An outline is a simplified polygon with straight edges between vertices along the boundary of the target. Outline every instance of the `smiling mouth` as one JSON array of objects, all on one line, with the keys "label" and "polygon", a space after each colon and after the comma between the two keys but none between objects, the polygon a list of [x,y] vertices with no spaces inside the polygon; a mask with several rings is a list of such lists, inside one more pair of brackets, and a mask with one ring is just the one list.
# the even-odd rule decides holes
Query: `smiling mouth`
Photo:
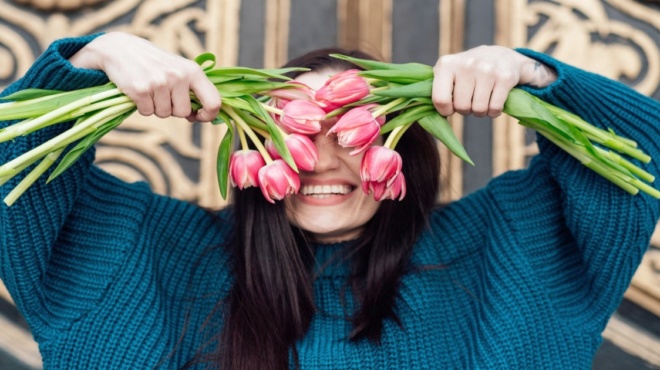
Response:
[{"label": "smiling mouth", "polygon": [[324,199],[329,198],[335,196],[341,196],[346,195],[350,193],[356,189],[356,187],[349,185],[303,185],[300,189],[299,194],[310,197],[318,199]]}]

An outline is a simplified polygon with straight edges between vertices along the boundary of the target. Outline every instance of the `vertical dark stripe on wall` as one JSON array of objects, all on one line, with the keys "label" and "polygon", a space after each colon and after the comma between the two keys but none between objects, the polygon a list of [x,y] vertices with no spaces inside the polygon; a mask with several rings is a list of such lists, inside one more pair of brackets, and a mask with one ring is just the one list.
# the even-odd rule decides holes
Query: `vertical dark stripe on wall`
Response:
[{"label": "vertical dark stripe on wall", "polygon": [[[467,151],[474,162],[475,166],[464,164],[464,181],[463,190],[465,195],[483,186],[491,179],[493,170],[492,161],[492,141],[493,129],[491,120],[487,118],[479,118],[469,115],[465,120],[463,139]],[[495,22],[494,16],[495,12],[494,0],[468,0],[466,8],[465,39],[465,49],[485,44],[494,44]]]},{"label": "vertical dark stripe on wall", "polygon": [[334,46],[338,44],[337,27],[337,0],[291,0],[291,5],[288,54],[290,59],[300,55],[311,50],[323,47]]},{"label": "vertical dark stripe on wall", "polygon": [[439,0],[410,0],[400,1],[393,2],[392,51],[392,61],[397,63],[410,62],[418,62],[432,65],[436,62],[439,52],[439,21],[438,14]]},{"label": "vertical dark stripe on wall", "polygon": [[241,0],[240,18],[239,49],[238,64],[242,66],[257,68],[263,67],[264,55],[265,14],[265,0]]}]

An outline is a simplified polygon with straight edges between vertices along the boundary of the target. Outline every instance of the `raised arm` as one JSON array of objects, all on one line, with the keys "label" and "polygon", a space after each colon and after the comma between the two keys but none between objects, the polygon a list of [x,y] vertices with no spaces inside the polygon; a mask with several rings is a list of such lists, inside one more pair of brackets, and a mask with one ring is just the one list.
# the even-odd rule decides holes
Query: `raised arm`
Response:
[{"label": "raised arm", "polygon": [[[146,116],[154,114],[162,118],[173,116],[187,118],[192,121],[211,121],[217,114],[221,103],[219,95],[214,85],[207,79],[199,65],[180,56],[164,51],[148,41],[130,34],[114,32],[102,36],[90,43],[71,57],[70,62],[74,67],[104,71],[112,82],[124,93],[136,103],[139,113]],[[189,94],[192,90],[200,100],[203,107],[198,111],[192,113]]]},{"label": "raised arm", "polygon": [[[51,264],[65,265],[71,269],[81,268],[75,262],[98,258],[94,279],[79,281],[69,286],[69,297],[82,287],[94,292],[101,290],[86,284],[106,284],[113,265],[122,255],[119,251],[97,250],[104,238],[103,225],[122,225],[123,234],[113,237],[113,244],[129,245],[135,237],[145,208],[145,187],[125,184],[92,165],[94,154],[93,148],[60,176],[49,184],[45,184],[48,172],[37,182],[10,208],[0,202],[0,276],[33,329],[35,336],[41,335],[55,324],[52,319],[53,312],[60,306],[47,307],[49,300],[58,294],[46,290],[46,285],[66,281],[66,276],[50,281],[48,271]],[[27,88],[70,90],[103,84],[110,79],[130,97],[136,101],[140,112],[147,114],[154,113],[162,117],[173,115],[206,120],[216,116],[220,103],[219,93],[195,63],[161,50],[140,38],[120,33],[111,33],[106,35],[60,40],[53,43],[35,63],[25,76],[4,91],[3,96]],[[0,163],[6,162],[55,136],[70,127],[70,123],[56,125],[0,145]],[[191,113],[189,95],[191,90],[197,94],[204,106],[198,113]],[[0,188],[0,199],[4,198],[24,176],[20,174]],[[0,122],[0,128],[6,127],[14,122]],[[90,253],[86,256],[72,255],[79,252]]]},{"label": "raised arm", "polygon": [[[68,171],[50,185],[44,186],[43,181],[39,181],[20,198],[11,208],[0,201],[0,277],[6,285],[19,309],[25,314],[36,335],[40,334],[37,328],[47,326],[47,320],[36,312],[42,312],[45,295],[42,287],[53,246],[73,206],[82,186],[89,174],[94,155],[92,150],[85,155]],[[66,59],[93,40],[95,35],[83,38],[59,40],[53,43],[34,64],[26,75],[3,91],[1,95],[5,96],[19,90],[30,88],[37,88],[59,90],[73,90],[102,84],[108,81],[105,75],[101,71],[76,69]],[[4,163],[57,135],[71,125],[64,124],[50,127],[10,142],[0,144],[0,163]],[[0,188],[0,200],[5,198],[11,190],[19,183],[23,176],[19,175],[9,181]],[[1,129],[15,122],[0,122]]]},{"label": "raised arm", "polygon": [[[523,264],[534,276],[535,283],[541,284],[554,303],[553,311],[575,320],[583,329],[599,333],[618,304],[646,250],[660,213],[660,202],[645,194],[630,195],[587,168],[543,137],[537,134],[540,152],[527,170],[511,172],[494,179],[487,189],[506,222],[509,234],[508,245],[493,246],[509,256],[507,261]],[[433,96],[437,109],[445,116],[454,113],[499,116],[509,90],[517,85],[546,101],[576,114],[600,128],[611,128],[618,134],[635,140],[641,149],[654,158],[653,162],[639,165],[658,178],[660,174],[660,128],[658,123],[660,104],[615,81],[570,66],[543,54],[523,49],[517,51],[500,47],[480,47],[463,53],[441,58],[436,67]]]}]

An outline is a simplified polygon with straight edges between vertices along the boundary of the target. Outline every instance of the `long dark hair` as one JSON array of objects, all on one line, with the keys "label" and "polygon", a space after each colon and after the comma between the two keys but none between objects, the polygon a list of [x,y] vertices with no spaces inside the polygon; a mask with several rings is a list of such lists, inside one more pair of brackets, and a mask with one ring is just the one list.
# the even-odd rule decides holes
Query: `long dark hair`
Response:
[{"label": "long dark hair", "polygon": [[[231,250],[234,260],[234,284],[224,304],[225,309],[224,324],[215,358],[223,369],[289,369],[289,350],[295,364],[299,368],[295,342],[305,336],[315,311],[312,270],[314,251],[305,232],[290,225],[285,214],[284,202],[268,203],[257,188],[233,192],[233,207],[236,224]],[[350,319],[354,327],[348,339],[355,341],[366,339],[376,344],[380,343],[384,320],[391,319],[400,324],[394,309],[401,279],[407,271],[412,248],[419,234],[427,225],[427,218],[434,205],[439,186],[439,158],[434,139],[417,125],[413,125],[400,141],[397,148],[403,159],[403,170],[407,179],[407,194],[403,201],[383,201],[373,218],[368,222],[362,235],[344,252],[351,262],[351,273],[346,283],[360,303]],[[286,66],[306,67],[315,70],[327,68],[342,70],[357,68],[352,64],[330,57],[331,52],[362,58],[373,59],[365,53],[337,48],[328,48],[314,51],[292,60]]]}]

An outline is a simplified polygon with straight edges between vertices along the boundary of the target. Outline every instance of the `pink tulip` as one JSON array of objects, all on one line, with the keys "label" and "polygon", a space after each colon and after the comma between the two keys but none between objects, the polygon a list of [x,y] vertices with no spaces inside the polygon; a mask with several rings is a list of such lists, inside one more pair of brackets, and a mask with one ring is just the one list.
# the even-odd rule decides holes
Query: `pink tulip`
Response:
[{"label": "pink tulip", "polygon": [[378,183],[384,182],[386,186],[391,186],[397,174],[401,173],[402,163],[401,156],[394,150],[381,146],[371,146],[366,152],[362,160],[360,173],[364,192],[369,194],[369,183],[373,182]]},{"label": "pink tulip", "polygon": [[336,133],[338,138],[338,143],[343,147],[355,147],[355,149],[348,154],[354,155],[364,151],[379,137],[381,124],[375,119],[369,110],[370,106],[361,106],[352,109],[342,116],[338,121],[327,133]]},{"label": "pink tulip", "polygon": [[356,75],[359,71],[355,69],[351,69],[334,75],[327,80],[322,88],[316,92],[315,98],[318,103],[326,112],[330,112],[340,107],[357,101],[367,96],[370,92],[370,87],[367,81],[363,77]]},{"label": "pink tulip", "polygon": [[321,128],[320,122],[325,116],[325,111],[312,102],[304,100],[293,100],[284,106],[282,115],[279,120],[280,125],[287,131],[291,133],[297,133],[305,135],[312,135],[320,132]]},{"label": "pink tulip", "polygon": [[368,182],[363,182],[363,189],[366,187],[368,191],[365,192],[368,194],[372,191],[374,192],[374,200],[379,201],[386,199],[393,199],[400,198],[397,200],[402,200],[406,194],[406,185],[405,178],[402,172],[400,172],[392,178],[389,185],[387,181],[379,182],[372,181]]},{"label": "pink tulip", "polygon": [[314,91],[304,83],[297,81],[289,81],[285,83],[295,86],[296,87],[283,88],[271,90],[263,94],[273,98],[284,99],[289,101],[298,100],[305,100],[310,101],[314,100]]},{"label": "pink tulip", "polygon": [[281,159],[277,159],[271,163],[261,168],[258,173],[259,185],[264,196],[269,202],[274,203],[275,200],[280,200],[290,194],[294,194],[298,192],[300,188],[300,180],[298,175]]},{"label": "pink tulip", "polygon": [[279,109],[283,109],[284,106],[290,102],[296,100],[314,101],[314,91],[303,83],[296,81],[288,81],[287,84],[293,85],[297,87],[274,89],[263,94],[271,97],[270,105],[277,107]]},{"label": "pink tulip", "polygon": [[[318,160],[318,152],[316,147],[312,140],[307,136],[296,134],[290,134],[285,139],[285,144],[289,150],[296,165],[299,169],[312,172]],[[272,141],[268,140],[266,143],[266,148],[269,154],[275,159],[281,159],[280,155],[277,151]]]},{"label": "pink tulip", "polygon": [[238,150],[231,154],[229,170],[232,185],[241,189],[252,186],[258,186],[258,175],[259,169],[265,166],[265,161],[259,152],[255,150]]}]

